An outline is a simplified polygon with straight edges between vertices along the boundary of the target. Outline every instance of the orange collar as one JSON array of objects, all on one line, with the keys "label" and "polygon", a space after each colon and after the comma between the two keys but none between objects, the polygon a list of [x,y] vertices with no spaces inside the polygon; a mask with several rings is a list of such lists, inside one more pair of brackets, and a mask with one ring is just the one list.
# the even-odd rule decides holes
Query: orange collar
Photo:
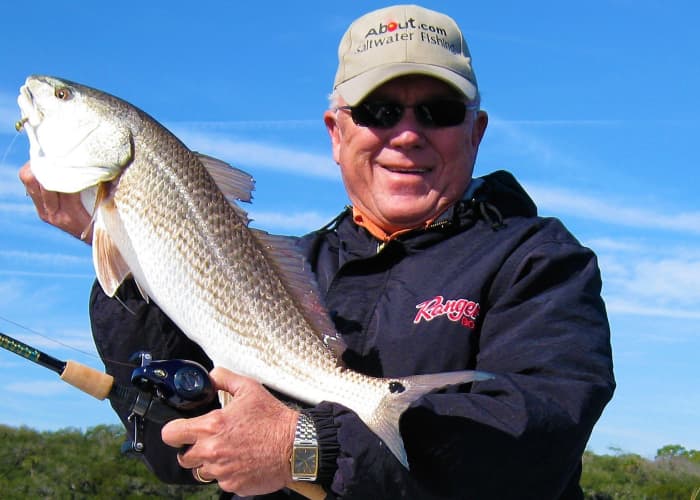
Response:
[{"label": "orange collar", "polygon": [[420,227],[427,227],[438,217],[426,221],[423,225],[411,228],[402,229],[389,234],[383,229],[372,221],[369,217],[367,217],[357,208],[353,206],[352,208],[353,212],[353,221],[359,226],[364,228],[378,240],[386,243],[401,235],[409,232]]}]

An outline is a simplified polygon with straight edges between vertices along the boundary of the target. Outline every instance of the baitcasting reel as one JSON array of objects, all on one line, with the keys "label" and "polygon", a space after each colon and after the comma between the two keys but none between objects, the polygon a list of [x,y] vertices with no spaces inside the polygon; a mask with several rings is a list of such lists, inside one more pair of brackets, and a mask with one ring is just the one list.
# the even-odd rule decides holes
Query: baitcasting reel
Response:
[{"label": "baitcasting reel", "polygon": [[122,453],[136,452],[141,454],[145,448],[142,438],[144,421],[149,420],[160,423],[187,416],[187,412],[212,402],[216,394],[206,369],[194,361],[177,359],[171,360],[153,360],[150,352],[140,351],[131,356],[133,361],[139,361],[140,366],[132,371],[131,382],[138,390],[128,420],[133,423],[133,438],[122,446]]}]

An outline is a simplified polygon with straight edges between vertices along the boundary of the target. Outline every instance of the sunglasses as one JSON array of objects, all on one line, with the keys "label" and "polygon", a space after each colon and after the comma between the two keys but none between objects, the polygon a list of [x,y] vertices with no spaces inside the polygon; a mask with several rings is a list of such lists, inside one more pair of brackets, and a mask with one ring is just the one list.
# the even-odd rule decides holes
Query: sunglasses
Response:
[{"label": "sunglasses", "polygon": [[357,126],[385,129],[391,128],[400,122],[406,108],[412,108],[417,121],[422,125],[429,128],[439,128],[456,126],[464,122],[467,110],[475,110],[479,107],[473,103],[467,103],[454,99],[436,99],[409,106],[394,102],[377,100],[373,101],[364,101],[355,106],[340,106],[336,109],[349,111],[353,121]]}]

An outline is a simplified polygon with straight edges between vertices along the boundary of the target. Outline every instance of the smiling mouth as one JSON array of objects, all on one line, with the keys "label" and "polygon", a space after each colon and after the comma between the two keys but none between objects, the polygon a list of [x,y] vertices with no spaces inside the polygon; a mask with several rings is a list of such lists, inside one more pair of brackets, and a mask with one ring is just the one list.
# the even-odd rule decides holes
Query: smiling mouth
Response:
[{"label": "smiling mouth", "polygon": [[384,166],[383,168],[393,173],[408,174],[421,174],[428,173],[432,170],[429,168],[406,168],[392,167]]}]

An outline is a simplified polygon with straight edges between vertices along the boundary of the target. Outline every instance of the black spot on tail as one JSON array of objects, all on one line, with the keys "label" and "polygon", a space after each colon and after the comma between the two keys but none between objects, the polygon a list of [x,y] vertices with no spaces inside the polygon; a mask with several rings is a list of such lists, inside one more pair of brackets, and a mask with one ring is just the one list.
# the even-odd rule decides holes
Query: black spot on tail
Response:
[{"label": "black spot on tail", "polygon": [[405,391],[406,390],[403,384],[397,381],[391,381],[389,384],[389,389],[391,393],[401,393]]}]

